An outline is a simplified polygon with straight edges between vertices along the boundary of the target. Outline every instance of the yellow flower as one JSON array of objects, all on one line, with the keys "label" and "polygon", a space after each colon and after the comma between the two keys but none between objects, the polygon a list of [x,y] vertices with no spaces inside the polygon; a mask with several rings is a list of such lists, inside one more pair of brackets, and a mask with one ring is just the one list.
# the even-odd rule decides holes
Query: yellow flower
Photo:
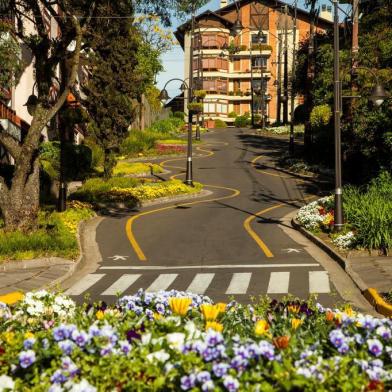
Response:
[{"label": "yellow flower", "polygon": [[291,325],[292,329],[296,330],[296,329],[304,322],[300,319],[295,318],[291,320]]},{"label": "yellow flower", "polygon": [[179,298],[177,298],[173,297],[169,299],[169,305],[173,313],[181,316],[185,316],[189,309],[190,304],[192,303],[192,299],[187,297]]},{"label": "yellow flower", "polygon": [[265,320],[258,320],[255,325],[255,334],[258,336],[266,335],[269,329],[269,325],[267,321]]},{"label": "yellow flower", "polygon": [[222,332],[223,330],[223,325],[221,323],[213,321],[207,321],[206,324],[206,332],[208,329],[212,329],[218,332]]},{"label": "yellow flower", "polygon": [[15,337],[15,333],[11,331],[8,331],[3,334],[3,335],[5,339],[5,340],[8,344],[12,344],[14,341]]},{"label": "yellow flower", "polygon": [[298,314],[300,310],[300,306],[298,305],[289,305],[287,308],[289,312],[297,314],[297,312]]},{"label": "yellow flower", "polygon": [[347,316],[351,317],[355,316],[355,312],[353,310],[350,305],[348,305],[346,306],[344,311]]},{"label": "yellow flower", "polygon": [[24,336],[25,336],[26,339],[33,338],[34,336],[35,335],[31,332],[29,331],[27,332],[26,332]]},{"label": "yellow flower", "polygon": [[206,304],[202,304],[200,307],[200,309],[202,313],[204,318],[208,321],[215,321],[218,316],[220,312],[220,309],[218,305]]},{"label": "yellow flower", "polygon": [[161,320],[163,318],[162,315],[156,312],[153,314],[154,319],[157,320]]},{"label": "yellow flower", "polygon": [[96,317],[98,320],[102,320],[104,317],[104,312],[102,310],[98,310],[96,313]]},{"label": "yellow flower", "polygon": [[219,308],[219,312],[221,313],[224,313],[226,310],[227,304],[225,303],[218,303],[215,305]]}]

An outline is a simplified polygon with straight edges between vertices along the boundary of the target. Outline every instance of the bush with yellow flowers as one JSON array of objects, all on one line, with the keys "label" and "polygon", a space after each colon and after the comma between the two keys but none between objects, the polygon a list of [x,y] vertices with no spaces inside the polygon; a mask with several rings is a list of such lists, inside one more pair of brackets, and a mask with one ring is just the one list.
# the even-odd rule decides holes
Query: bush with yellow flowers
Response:
[{"label": "bush with yellow flowers", "polygon": [[[72,198],[93,203],[123,203],[130,207],[136,205],[142,201],[155,199],[164,197],[196,193],[201,191],[202,187],[201,183],[194,183],[193,187],[187,186],[181,180],[157,181],[138,180],[130,178],[113,178],[107,182],[100,179],[89,180],[77,191],[72,196]],[[126,181],[131,179],[133,182]]]},{"label": "bush with yellow flowers", "polygon": [[37,228],[27,233],[19,231],[7,232],[0,230],[0,260],[21,260],[55,256],[75,259],[79,253],[79,249],[76,235],[79,223],[95,215],[90,204],[78,201],[73,201],[69,203],[66,211],[61,213],[49,211],[40,211]]},{"label": "bush with yellow flowers", "polygon": [[312,300],[306,301],[286,300],[279,302],[265,298],[258,303],[244,306],[234,301],[227,303],[214,303],[209,297],[175,290],[152,293],[139,290],[136,294],[119,298],[112,307],[101,303],[77,305],[68,297],[41,291],[30,293],[13,307],[0,302],[0,388],[4,390],[27,391],[303,391],[382,391],[392,389],[392,320],[356,313],[349,305],[336,309],[325,308]]}]

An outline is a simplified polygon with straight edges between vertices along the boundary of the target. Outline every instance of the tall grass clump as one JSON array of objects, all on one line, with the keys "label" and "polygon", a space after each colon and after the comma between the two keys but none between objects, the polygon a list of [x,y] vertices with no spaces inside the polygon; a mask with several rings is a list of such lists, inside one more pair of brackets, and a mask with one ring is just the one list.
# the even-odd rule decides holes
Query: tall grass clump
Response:
[{"label": "tall grass clump", "polygon": [[171,133],[173,134],[181,132],[181,128],[185,123],[183,119],[176,117],[171,117],[166,119],[156,121],[151,125],[150,129],[155,132],[166,133]]},{"label": "tall grass clump", "polygon": [[369,249],[378,249],[383,250],[386,254],[390,252],[392,248],[392,175],[387,172],[383,172],[368,185],[361,188],[351,186],[345,187],[343,199],[345,216],[347,221],[356,233],[358,244],[363,247]]},{"label": "tall grass clump", "polygon": [[154,149],[157,140],[167,138],[167,134],[159,132],[148,130],[143,131],[137,130],[132,130],[129,135],[122,143],[120,147],[120,154],[122,155],[131,156],[140,153],[144,153]]}]

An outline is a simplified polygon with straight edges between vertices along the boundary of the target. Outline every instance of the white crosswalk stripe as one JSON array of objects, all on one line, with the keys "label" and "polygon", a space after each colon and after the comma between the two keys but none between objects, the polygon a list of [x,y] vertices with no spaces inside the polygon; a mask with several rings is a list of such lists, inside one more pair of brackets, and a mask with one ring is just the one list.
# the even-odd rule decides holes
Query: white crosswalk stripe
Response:
[{"label": "white crosswalk stripe", "polygon": [[231,280],[230,284],[226,292],[226,294],[246,294],[249,284],[251,279],[252,273],[234,273]]},{"label": "white crosswalk stripe", "polygon": [[270,276],[269,284],[268,285],[267,294],[285,294],[289,292],[289,288],[290,272],[272,272]]},{"label": "white crosswalk stripe", "polygon": [[89,289],[106,275],[104,274],[88,274],[66,291],[65,294],[70,295],[76,296],[82,294]]},{"label": "white crosswalk stripe", "polygon": [[[205,295],[211,289],[220,291],[228,295],[236,295],[255,294],[249,292],[249,287],[252,280],[256,283],[259,281],[260,272],[244,272],[225,274],[224,282],[228,286],[224,287],[219,273],[196,273],[187,288],[181,285],[182,279],[175,280],[179,277],[179,273],[165,274],[161,274],[155,275],[153,280],[145,290],[149,292],[154,292],[162,290],[166,290],[176,281],[178,287],[172,287],[178,289]],[[308,293],[329,294],[331,290],[329,276],[327,271],[304,271],[299,276],[297,271],[274,271],[269,273],[268,286],[266,287],[256,286],[259,292],[257,294],[291,294],[297,295],[297,293],[290,291],[290,280],[300,278],[303,283],[302,296],[307,290],[306,279],[309,284]],[[65,293],[72,296],[79,296],[93,289],[95,293],[100,290],[94,289],[93,286],[99,283],[99,287],[103,286],[100,295],[107,296],[113,296],[131,289],[134,292],[141,287],[145,288],[142,283],[138,288],[136,283],[144,276],[142,273],[132,274],[123,274],[116,278],[109,287],[100,282],[106,275],[105,284],[109,274],[88,274],[66,291]],[[213,286],[212,283],[216,277],[220,277]],[[186,279],[190,279],[188,274]]]},{"label": "white crosswalk stripe", "polygon": [[210,285],[215,275],[214,273],[198,273],[194,278],[189,286],[188,285],[187,291],[192,292],[198,294],[204,294]]},{"label": "white crosswalk stripe", "polygon": [[330,293],[330,285],[328,273],[327,271],[309,271],[309,292],[312,293]]},{"label": "white crosswalk stripe", "polygon": [[148,292],[154,292],[162,290],[166,290],[174,281],[177,278],[178,274],[161,274],[155,280],[146,290]]},{"label": "white crosswalk stripe", "polygon": [[124,274],[117,280],[107,289],[101,294],[104,295],[117,295],[118,293],[122,294],[125,291],[141,277],[141,274]]}]

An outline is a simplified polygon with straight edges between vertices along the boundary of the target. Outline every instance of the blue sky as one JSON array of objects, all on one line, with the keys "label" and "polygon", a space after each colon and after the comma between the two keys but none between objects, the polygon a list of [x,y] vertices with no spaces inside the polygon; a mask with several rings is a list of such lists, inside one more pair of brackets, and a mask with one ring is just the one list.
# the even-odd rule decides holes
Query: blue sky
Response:
[{"label": "blue sky", "polygon": [[[157,80],[158,84],[158,88],[162,89],[165,83],[169,80],[173,78],[184,78],[184,71],[183,52],[182,48],[178,44],[172,48],[173,49],[162,56],[163,64],[165,71],[158,75]],[[180,83],[173,82],[169,84],[167,89],[170,97],[176,96],[179,92],[178,88]],[[219,8],[220,0],[211,0],[207,5],[200,9],[200,12],[204,11],[208,9],[213,11]],[[175,31],[178,25],[180,25],[184,21],[174,20],[173,23],[172,30]],[[304,0],[299,0],[299,7],[305,8],[304,4]],[[329,0],[322,0],[319,4],[330,4]],[[294,1],[288,0],[286,2],[290,4]]]}]

